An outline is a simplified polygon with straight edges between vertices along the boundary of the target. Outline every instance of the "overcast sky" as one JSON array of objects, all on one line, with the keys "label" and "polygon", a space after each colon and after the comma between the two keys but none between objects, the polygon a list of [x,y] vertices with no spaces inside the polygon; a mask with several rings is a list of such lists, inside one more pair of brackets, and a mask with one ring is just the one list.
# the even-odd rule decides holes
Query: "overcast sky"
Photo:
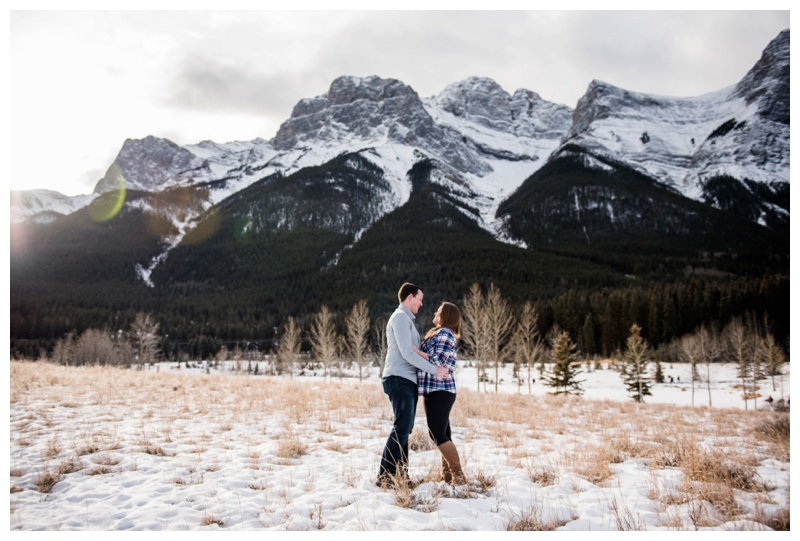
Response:
[{"label": "overcast sky", "polygon": [[629,90],[671,96],[696,96],[737,83],[758,59],[768,42],[789,26],[789,11],[605,11],[601,12],[417,11],[245,11],[10,11],[10,189],[50,188],[69,195],[91,192],[127,138],[164,137],[182,145],[208,140],[221,143],[236,140],[271,139],[299,99],[322,95],[338,75],[377,76],[402,80],[424,97],[436,95],[448,85],[474,75],[494,78],[509,94],[521,87],[537,92],[545,99],[574,107],[594,78]]}]

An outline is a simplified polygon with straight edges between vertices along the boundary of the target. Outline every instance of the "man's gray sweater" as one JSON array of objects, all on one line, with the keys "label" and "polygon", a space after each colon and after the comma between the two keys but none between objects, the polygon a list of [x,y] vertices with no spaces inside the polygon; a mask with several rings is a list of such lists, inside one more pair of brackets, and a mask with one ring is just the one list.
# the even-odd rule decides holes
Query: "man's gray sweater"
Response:
[{"label": "man's gray sweater", "polygon": [[383,376],[400,376],[417,383],[417,368],[434,375],[437,367],[424,359],[412,350],[412,345],[419,347],[420,341],[419,334],[414,324],[415,317],[406,307],[401,304],[389,319],[386,329],[387,343],[387,352]]}]

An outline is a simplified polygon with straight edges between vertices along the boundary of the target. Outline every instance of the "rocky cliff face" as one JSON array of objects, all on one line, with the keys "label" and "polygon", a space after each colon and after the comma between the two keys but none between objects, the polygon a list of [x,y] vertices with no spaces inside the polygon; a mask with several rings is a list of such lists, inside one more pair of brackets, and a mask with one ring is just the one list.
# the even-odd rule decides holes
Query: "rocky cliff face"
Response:
[{"label": "rocky cliff face", "polygon": [[207,173],[208,164],[191,152],[165,139],[149,136],[141,140],[131,139],[126,140],[116,159],[106,174],[95,187],[95,193],[101,193],[119,188],[119,180],[117,172],[122,175],[126,184],[126,188],[145,191],[156,191],[187,184]]},{"label": "rocky cliff face", "polygon": [[735,87],[734,95],[744,98],[747,103],[758,103],[758,112],[763,119],[789,126],[790,114],[790,30],[785,30],[769,43],[759,60],[755,65]]},{"label": "rocky cliff face", "polygon": [[490,78],[473,77],[463,81],[450,85],[431,102],[431,106],[460,119],[497,131],[524,137],[536,137],[542,139],[561,138],[570,125],[572,117],[572,109],[566,106],[545,101],[537,93],[520,88],[511,96]]},{"label": "rocky cliff face", "polygon": [[457,136],[435,122],[424,106],[422,101],[413,89],[397,80],[374,77],[340,77],[333,82],[327,94],[311,99],[303,100],[294,108],[291,118],[282,124],[272,143],[278,151],[286,151],[302,146],[339,146],[343,145],[380,146],[388,144],[398,144],[422,150],[462,172],[480,174],[490,171],[471,148],[451,142]]},{"label": "rocky cliff face", "polygon": [[382,79],[374,76],[365,78],[341,77],[334,80],[326,94],[310,99],[301,100],[295,107],[290,118],[282,124],[272,142],[277,150],[288,150],[300,145],[330,142],[339,142],[346,139],[377,140],[382,137],[395,142],[414,145],[437,135],[437,128],[425,110],[416,92],[408,85],[393,79]]}]

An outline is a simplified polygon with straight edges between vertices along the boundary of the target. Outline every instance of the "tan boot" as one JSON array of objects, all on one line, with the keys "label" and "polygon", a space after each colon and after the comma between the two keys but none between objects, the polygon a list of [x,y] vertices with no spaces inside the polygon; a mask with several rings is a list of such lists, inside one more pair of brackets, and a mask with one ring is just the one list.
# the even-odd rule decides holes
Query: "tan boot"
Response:
[{"label": "tan boot", "polygon": [[459,456],[456,448],[452,441],[449,441],[438,446],[443,458],[448,464],[451,477],[449,483],[459,485],[467,482],[462,470]]},{"label": "tan boot", "polygon": [[452,483],[452,473],[450,469],[450,465],[442,454],[442,472],[443,480],[448,484]]}]

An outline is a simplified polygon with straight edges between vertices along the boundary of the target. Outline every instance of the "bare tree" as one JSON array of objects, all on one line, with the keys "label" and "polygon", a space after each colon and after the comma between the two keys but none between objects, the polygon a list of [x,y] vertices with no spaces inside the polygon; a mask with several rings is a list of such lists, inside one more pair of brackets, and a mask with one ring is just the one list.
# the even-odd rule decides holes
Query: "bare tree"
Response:
[{"label": "bare tree", "polygon": [[366,302],[363,298],[355,304],[345,321],[346,333],[346,348],[358,367],[359,371],[359,381],[363,381],[363,368],[368,361],[369,353],[368,333],[370,329],[369,310]]},{"label": "bare tree", "polygon": [[695,395],[695,382],[697,378],[697,364],[702,357],[702,349],[695,334],[683,336],[680,341],[680,351],[683,358],[690,363],[691,369],[692,401],[692,405],[695,405],[694,397]]},{"label": "bare tree", "polygon": [[332,367],[338,356],[338,352],[340,340],[335,328],[333,315],[324,304],[319,311],[314,317],[311,328],[310,339],[313,356],[323,365],[324,376],[327,377],[329,368]]},{"label": "bare tree", "polygon": [[115,348],[117,357],[117,364],[126,367],[130,367],[134,360],[136,355],[136,350],[125,335],[120,329],[114,337]]},{"label": "bare tree", "polygon": [[81,334],[75,344],[74,353],[74,359],[77,365],[97,365],[116,364],[117,355],[115,345],[112,338],[108,333],[95,329],[88,329]]},{"label": "bare tree", "polygon": [[463,319],[462,332],[462,338],[472,351],[476,364],[478,391],[482,382],[486,383],[486,360],[488,356],[488,346],[487,327],[484,296],[478,283],[473,283],[463,301],[461,310]]},{"label": "bare tree", "polygon": [[543,350],[543,345],[539,335],[538,324],[538,314],[532,303],[528,301],[524,305],[517,323],[517,326],[511,341],[515,359],[521,364],[527,367],[527,382],[529,395],[532,391],[531,386],[532,381],[531,372],[537,360],[542,356]]},{"label": "bare tree", "polygon": [[138,362],[140,367],[146,363],[150,363],[155,362],[160,353],[158,344],[160,340],[158,333],[159,327],[159,323],[155,321],[152,314],[140,312],[136,314],[134,321],[131,325],[131,329],[130,336],[137,353]]},{"label": "bare tree", "polygon": [[699,351],[701,356],[701,360],[705,363],[706,369],[706,380],[709,404],[709,407],[712,407],[711,381],[711,364],[716,361],[719,357],[720,348],[718,335],[713,328],[710,329],[703,324],[695,333],[697,338]]},{"label": "bare tree", "polygon": [[52,361],[63,365],[69,365],[73,363],[74,357],[75,333],[71,331],[62,339],[56,341],[52,354]]},{"label": "bare tree", "polygon": [[288,371],[291,379],[293,376],[293,366],[297,357],[300,353],[301,347],[301,330],[297,325],[293,317],[289,316],[286,322],[283,326],[283,333],[280,339],[276,356],[277,362],[276,371],[279,375],[284,371]]},{"label": "bare tree", "polygon": [[485,299],[485,321],[486,327],[488,360],[492,362],[495,369],[495,392],[499,391],[499,375],[500,367],[508,357],[509,352],[508,347],[509,338],[514,328],[514,318],[506,300],[501,296],[500,290],[490,283]]},{"label": "bare tree", "polygon": [[754,347],[752,353],[752,368],[750,374],[752,387],[750,392],[753,398],[753,403],[754,409],[757,409],[757,400],[759,395],[758,390],[760,380],[765,379],[763,366],[768,362],[768,356],[765,336],[757,324],[753,324],[753,335]]},{"label": "bare tree", "polygon": [[745,404],[745,409],[748,410],[748,380],[751,370],[751,365],[753,354],[754,342],[747,325],[738,317],[732,319],[725,328],[722,334],[724,347],[726,352],[733,360],[737,365],[738,376],[741,380],[743,397]]},{"label": "bare tree", "polygon": [[385,360],[388,348],[386,330],[387,322],[385,318],[380,318],[375,321],[372,327],[373,338],[376,348],[374,352],[379,368],[379,376],[383,378],[383,370],[385,366]]}]

